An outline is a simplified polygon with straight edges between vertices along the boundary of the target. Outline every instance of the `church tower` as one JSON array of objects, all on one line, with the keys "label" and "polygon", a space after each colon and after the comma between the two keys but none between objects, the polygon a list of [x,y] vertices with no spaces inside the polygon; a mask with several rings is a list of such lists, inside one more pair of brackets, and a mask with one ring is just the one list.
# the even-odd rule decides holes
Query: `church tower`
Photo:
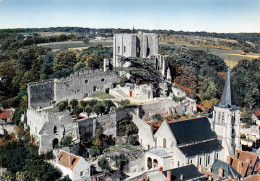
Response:
[{"label": "church tower", "polygon": [[236,150],[240,150],[242,149],[240,141],[240,112],[239,107],[234,104],[234,97],[233,95],[231,81],[230,68],[228,68],[228,70],[224,88],[221,99],[218,105],[214,107],[213,113],[213,117],[211,122],[212,126],[212,128],[216,133],[221,143],[224,150],[223,154],[224,154],[222,158],[224,159],[228,156],[233,156],[235,151]]}]

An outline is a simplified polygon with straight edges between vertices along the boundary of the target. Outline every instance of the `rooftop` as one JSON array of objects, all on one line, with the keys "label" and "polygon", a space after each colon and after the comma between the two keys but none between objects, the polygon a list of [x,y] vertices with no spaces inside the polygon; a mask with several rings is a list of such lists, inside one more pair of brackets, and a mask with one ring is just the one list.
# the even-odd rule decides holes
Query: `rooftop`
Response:
[{"label": "rooftop", "polygon": [[[206,181],[206,179],[203,174],[199,172],[197,168],[192,164],[193,165],[189,165],[173,169],[168,171],[171,171],[172,180],[177,181],[181,180],[181,174],[183,178],[183,180],[187,180],[196,179],[198,181]],[[167,171],[165,171],[161,172],[167,177]]]},{"label": "rooftop", "polygon": [[232,167],[232,166],[225,162],[219,160],[215,160],[212,166],[211,172],[217,175],[219,174],[219,169],[222,168],[223,168],[224,179],[225,178],[227,178],[228,176],[232,176],[230,177],[235,178],[237,176],[239,178],[243,177]]},{"label": "rooftop", "polygon": [[169,155],[170,154],[166,151],[162,149],[156,148],[154,148],[148,151],[147,152],[147,153],[162,157],[168,157]]},{"label": "rooftop", "polygon": [[220,150],[222,147],[218,140],[216,139],[212,140],[211,140],[203,142],[182,147],[179,147],[179,148],[187,157],[196,155],[201,154],[212,152],[214,150]]},{"label": "rooftop", "polygon": [[76,165],[80,158],[80,157],[70,153],[66,152],[62,150],[61,150],[59,154],[57,160],[58,158],[58,164],[63,165],[63,166],[72,170],[74,169]]},{"label": "rooftop", "polygon": [[200,118],[196,118],[187,120],[178,121],[169,123],[169,125],[173,133],[177,140],[177,144],[185,144],[197,142],[210,139],[216,138],[216,134],[211,130],[211,126],[207,117],[198,117]]},{"label": "rooftop", "polygon": [[13,110],[5,110],[1,112],[0,113],[0,119],[9,119],[7,118],[12,119],[13,118],[14,112]]}]

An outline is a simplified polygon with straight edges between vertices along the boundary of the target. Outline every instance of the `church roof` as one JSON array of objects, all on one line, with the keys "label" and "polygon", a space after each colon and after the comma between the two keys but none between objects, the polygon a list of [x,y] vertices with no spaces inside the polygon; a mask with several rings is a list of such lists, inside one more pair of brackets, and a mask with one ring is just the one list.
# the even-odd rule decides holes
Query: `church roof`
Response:
[{"label": "church roof", "polygon": [[178,148],[188,157],[201,154],[208,153],[213,151],[222,149],[222,147],[217,139],[213,139],[215,140],[210,140],[208,141],[195,144],[185,146],[181,147]]},{"label": "church roof", "polygon": [[[199,181],[206,181],[205,175],[199,172],[197,168],[192,164],[193,165],[188,165],[181,167],[176,168],[168,171],[171,171],[171,176],[173,181],[186,180],[191,180],[195,179]],[[161,172],[167,177],[167,171],[165,171]],[[181,178],[181,174],[183,178],[182,180]]]},{"label": "church roof", "polygon": [[230,72],[230,68],[228,68],[227,76],[226,79],[222,95],[221,99],[219,103],[219,107],[230,107],[235,106],[233,93],[232,88],[231,77]]},{"label": "church roof", "polygon": [[177,141],[177,144],[185,144],[192,143],[196,142],[210,139],[215,138],[217,137],[215,133],[211,130],[211,126],[207,117],[198,117],[200,118],[196,118],[187,120],[178,121],[170,123],[169,124],[170,127]]}]

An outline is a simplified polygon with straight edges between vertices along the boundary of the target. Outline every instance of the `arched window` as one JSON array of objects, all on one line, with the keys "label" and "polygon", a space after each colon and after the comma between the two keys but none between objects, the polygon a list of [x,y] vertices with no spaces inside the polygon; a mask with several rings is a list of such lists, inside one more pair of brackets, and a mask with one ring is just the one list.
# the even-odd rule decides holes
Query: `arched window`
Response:
[{"label": "arched window", "polygon": [[178,168],[180,166],[180,162],[178,160],[177,164]]},{"label": "arched window", "polygon": [[54,134],[58,133],[57,132],[57,126],[55,124],[54,129]]},{"label": "arched window", "polygon": [[118,53],[120,53],[120,47],[118,45]]},{"label": "arched window", "polygon": [[154,141],[155,139],[155,149],[157,146],[157,137],[155,137]]},{"label": "arched window", "polygon": [[216,153],[216,157],[218,160],[218,153]]},{"label": "arched window", "polygon": [[163,138],[163,148],[166,148],[166,140],[167,139]]},{"label": "arched window", "polygon": [[199,160],[199,164],[200,166],[202,162],[202,158],[200,156]]},{"label": "arched window", "polygon": [[58,145],[58,139],[56,137],[53,141],[53,149],[55,149]]},{"label": "arched window", "polygon": [[124,46],[124,54],[126,51],[126,46]]},{"label": "arched window", "polygon": [[158,166],[158,162],[155,158],[153,161],[153,168],[157,168]]},{"label": "arched window", "polygon": [[192,158],[190,161],[190,164],[192,164]]},{"label": "arched window", "polygon": [[147,165],[148,169],[151,169],[152,167],[152,160],[149,156],[147,160]]},{"label": "arched window", "polygon": [[208,164],[210,164],[210,155],[208,155]]}]

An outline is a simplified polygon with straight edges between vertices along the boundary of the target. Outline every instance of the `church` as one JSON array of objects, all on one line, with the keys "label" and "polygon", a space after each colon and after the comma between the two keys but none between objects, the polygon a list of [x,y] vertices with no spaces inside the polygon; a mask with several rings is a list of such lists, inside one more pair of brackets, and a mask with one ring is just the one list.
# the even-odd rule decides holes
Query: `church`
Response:
[{"label": "church", "polygon": [[163,167],[163,170],[166,170],[182,166],[189,164],[193,164],[198,167],[201,165],[204,169],[212,165],[216,159],[226,161],[227,156],[233,156],[236,150],[241,150],[240,135],[240,113],[239,108],[234,103],[234,98],[232,90],[231,82],[230,69],[228,69],[227,75],[224,88],[221,99],[218,105],[214,107],[213,113],[207,116],[202,116],[190,119],[171,122],[165,120],[154,135],[152,129],[146,128],[150,125],[142,126],[139,125],[144,125],[143,120],[134,115],[134,121],[137,125],[138,129],[139,141],[142,147],[146,149],[145,156],[145,169],[148,170]]}]

